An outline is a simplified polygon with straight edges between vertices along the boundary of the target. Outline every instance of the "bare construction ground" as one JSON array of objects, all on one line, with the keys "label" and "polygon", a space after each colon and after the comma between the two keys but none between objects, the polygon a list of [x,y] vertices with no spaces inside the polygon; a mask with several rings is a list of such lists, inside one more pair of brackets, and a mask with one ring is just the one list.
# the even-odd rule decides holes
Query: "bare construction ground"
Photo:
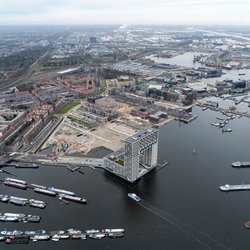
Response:
[{"label": "bare construction ground", "polygon": [[[140,131],[152,126],[148,120],[143,119],[139,117],[132,116],[130,112],[133,107],[126,104],[120,104],[117,110],[123,115],[114,121],[103,123],[96,127],[91,129],[85,129],[83,125],[68,119],[65,115],[64,120],[52,134],[43,147],[44,148],[48,147],[52,145],[56,145],[51,156],[56,156],[69,155],[77,152],[87,154],[94,149],[102,147],[115,151],[123,147],[124,147],[124,140],[129,137]],[[161,125],[173,119],[172,117],[168,117],[168,118],[161,122]]]},{"label": "bare construction ground", "polygon": [[[86,154],[92,150],[99,147],[104,147],[110,149],[114,151],[119,149],[124,146],[124,140],[128,137],[136,133],[138,131],[134,129],[119,122],[110,122],[103,124],[92,130],[88,130],[78,127],[67,120],[65,120],[50,137],[46,142],[43,147],[44,148],[48,147],[52,145],[57,145],[57,149],[63,148],[61,147],[67,143],[68,147],[64,154],[68,155],[76,152],[80,152]],[[59,151],[55,152],[61,154],[65,152],[57,152]]]}]

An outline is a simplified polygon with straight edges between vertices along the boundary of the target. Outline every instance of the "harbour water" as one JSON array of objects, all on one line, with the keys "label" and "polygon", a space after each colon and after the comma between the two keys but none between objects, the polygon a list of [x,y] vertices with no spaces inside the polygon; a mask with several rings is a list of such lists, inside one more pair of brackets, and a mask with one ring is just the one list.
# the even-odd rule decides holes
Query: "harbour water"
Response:
[{"label": "harbour water", "polygon": [[[45,166],[38,169],[22,169],[8,168],[8,171],[16,174],[18,178],[28,182],[70,190],[77,193],[81,197],[85,197],[88,201],[87,205],[73,203],[67,204],[61,203],[58,199],[35,193],[31,190],[20,190],[0,184],[1,193],[46,201],[47,206],[43,210],[0,203],[0,212],[15,212],[29,214],[35,213],[41,215],[41,222],[37,224],[9,223],[0,223],[0,230],[21,230],[44,229],[49,231],[72,228],[80,229],[125,228],[125,237],[120,239],[84,240],[62,240],[58,242],[38,242],[27,245],[18,245],[7,246],[1,242],[1,249],[56,249],[60,250],[73,249],[128,249],[159,250],[170,249],[177,250],[190,249],[194,250],[209,249],[231,249],[248,250],[250,243],[250,231],[244,228],[244,223],[250,219],[250,196],[248,191],[224,193],[219,190],[219,186],[227,183],[234,184],[249,183],[250,169],[236,169],[231,167],[231,163],[238,160],[243,161],[249,161],[250,135],[249,131],[250,119],[244,118],[236,118],[229,123],[233,133],[222,133],[221,129],[210,125],[220,113],[208,110],[202,111],[200,107],[195,107],[193,111],[199,117],[190,124],[185,124],[173,121],[160,128],[159,160],[170,162],[166,167],[159,167],[135,184],[129,184],[99,169],[82,168],[85,175],[75,172],[70,172],[66,168]],[[136,193],[142,198],[141,203],[137,203],[127,197],[128,192]],[[1,180],[8,175],[1,172]]]},{"label": "harbour water", "polygon": [[[23,230],[44,229],[49,231],[72,228],[83,230],[94,228],[98,229],[107,228],[125,228],[125,237],[121,239],[84,240],[62,240],[58,242],[38,242],[27,245],[18,245],[7,246],[1,242],[1,249],[53,249],[57,250],[76,249],[124,249],[163,250],[167,249],[176,250],[190,249],[194,250],[209,249],[225,249],[248,250],[250,243],[250,230],[244,229],[244,223],[250,219],[250,196],[248,191],[224,193],[219,190],[219,186],[227,183],[234,184],[249,183],[250,175],[250,169],[239,169],[231,167],[231,163],[237,161],[249,161],[250,135],[250,119],[244,118],[236,118],[230,121],[226,127],[232,128],[233,132],[224,134],[220,129],[209,124],[222,114],[209,110],[203,111],[198,106],[192,110],[199,117],[189,124],[185,124],[173,121],[161,127],[160,132],[159,162],[167,161],[171,163],[164,167],[159,167],[135,184],[129,184],[100,169],[83,168],[84,175],[77,172],[70,172],[65,168],[44,166],[37,169],[21,169],[9,168],[8,171],[16,174],[19,179],[25,180],[29,183],[35,183],[47,186],[53,186],[75,192],[81,197],[85,197],[88,201],[87,205],[73,203],[67,204],[61,203],[58,199],[35,193],[31,190],[21,190],[1,185],[1,193],[16,196],[44,200],[48,206],[43,210],[0,203],[0,212],[11,212],[29,214],[35,213],[41,215],[42,219],[39,224],[7,223],[0,223],[0,230]],[[190,67],[194,67],[192,60],[194,54],[189,53],[170,59],[158,59],[158,61]],[[239,78],[250,79],[250,70],[243,70],[247,74],[239,77],[238,70],[230,70],[221,78],[202,79],[211,83],[227,78],[235,80]],[[141,203],[136,203],[127,197],[128,192],[137,193],[141,198]],[[214,98],[223,108],[235,104],[230,100],[223,101],[219,98]],[[250,108],[244,103],[240,103],[236,108],[250,112]],[[8,175],[1,173],[1,180]],[[195,63],[195,67],[201,66]]]},{"label": "harbour water", "polygon": [[[196,56],[201,54],[203,53],[191,52],[187,52],[183,54],[172,58],[165,58],[150,56],[151,59],[158,63],[163,63],[181,66],[193,68],[197,69],[199,67],[204,67],[206,66],[202,64],[197,62],[194,63],[193,60],[194,56]],[[227,70],[223,69],[223,73],[224,73],[221,77],[205,78],[202,79],[203,82],[213,84],[217,82],[215,81],[220,81],[228,79],[237,80],[241,79],[246,80],[250,80],[250,69],[242,69],[238,70],[238,69]],[[242,73],[246,74],[244,75],[238,75]]]},{"label": "harbour water", "polygon": [[153,60],[157,63],[164,63],[168,64],[181,66],[186,67],[197,68],[202,66],[203,65],[197,62],[193,63],[194,56],[200,55],[202,53],[192,52],[186,52],[186,53],[170,58],[165,58],[152,56],[148,56],[147,58],[151,58]]}]

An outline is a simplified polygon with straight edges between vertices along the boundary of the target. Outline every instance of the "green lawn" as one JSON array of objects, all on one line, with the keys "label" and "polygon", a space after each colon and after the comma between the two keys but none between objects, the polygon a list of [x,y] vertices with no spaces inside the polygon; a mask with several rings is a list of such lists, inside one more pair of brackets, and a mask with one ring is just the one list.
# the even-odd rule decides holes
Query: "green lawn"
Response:
[{"label": "green lawn", "polygon": [[106,85],[110,88],[114,88],[118,87],[117,83],[114,81],[110,81],[106,80]]},{"label": "green lawn", "polygon": [[73,100],[75,101],[72,101],[69,103],[63,106],[57,113],[60,114],[64,114],[66,113],[73,108],[81,103],[81,102],[77,100]]},{"label": "green lawn", "polygon": [[68,115],[67,118],[69,119],[73,122],[75,122],[82,125],[86,128],[88,129],[89,127],[89,125],[81,119],[77,117],[72,115]]},{"label": "green lawn", "polygon": [[107,87],[104,87],[100,89],[97,95],[101,95],[104,94],[107,89]]}]

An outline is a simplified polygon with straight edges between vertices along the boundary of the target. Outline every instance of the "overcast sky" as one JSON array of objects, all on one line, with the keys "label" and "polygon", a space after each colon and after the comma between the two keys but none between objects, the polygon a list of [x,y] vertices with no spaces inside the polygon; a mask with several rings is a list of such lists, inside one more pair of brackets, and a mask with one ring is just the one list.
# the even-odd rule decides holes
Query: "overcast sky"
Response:
[{"label": "overcast sky", "polygon": [[0,0],[0,25],[15,24],[223,24],[250,25],[250,0]]}]

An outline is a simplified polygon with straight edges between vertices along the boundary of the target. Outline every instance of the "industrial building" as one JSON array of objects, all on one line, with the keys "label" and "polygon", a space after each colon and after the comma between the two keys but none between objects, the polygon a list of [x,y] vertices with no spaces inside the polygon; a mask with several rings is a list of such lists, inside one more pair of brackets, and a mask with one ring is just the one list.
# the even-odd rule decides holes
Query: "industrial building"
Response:
[{"label": "industrial building", "polygon": [[159,139],[159,133],[158,129],[153,128],[149,128],[134,135],[126,139],[125,142],[124,148],[111,154],[104,158],[104,165],[105,169],[114,174],[132,183],[144,175],[157,166],[158,143]]}]

